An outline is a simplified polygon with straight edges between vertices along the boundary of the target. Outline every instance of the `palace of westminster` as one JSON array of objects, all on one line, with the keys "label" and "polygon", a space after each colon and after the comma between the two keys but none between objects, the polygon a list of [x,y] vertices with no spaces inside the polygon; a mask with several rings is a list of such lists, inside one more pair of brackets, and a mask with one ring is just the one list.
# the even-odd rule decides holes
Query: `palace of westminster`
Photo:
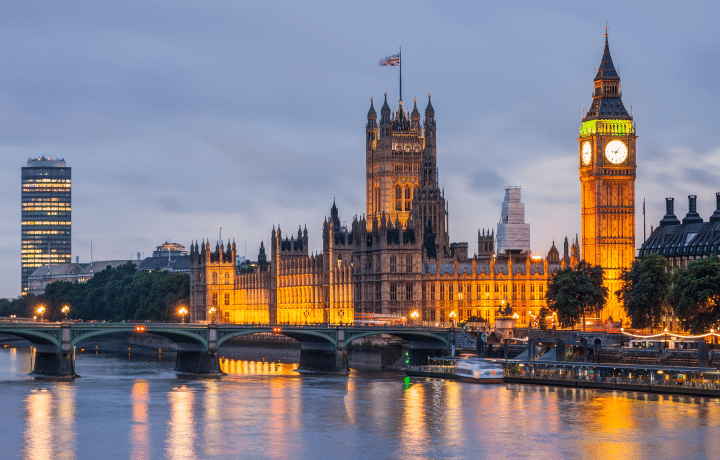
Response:
[{"label": "palace of westminster", "polygon": [[581,238],[565,239],[562,257],[554,243],[545,257],[530,255],[530,225],[525,223],[519,187],[507,187],[497,230],[479,230],[476,254],[470,257],[468,243],[450,243],[447,201],[438,184],[435,112],[429,95],[423,122],[415,101],[412,111],[406,110],[401,99],[397,110],[392,112],[385,97],[379,119],[371,98],[366,127],[366,214],[355,218],[349,227],[343,226],[334,203],[322,227],[323,250],[318,254],[309,254],[307,227],[288,236],[273,227],[267,253],[262,243],[256,262],[238,264],[235,243],[202,241],[190,245],[191,320],[213,320],[234,323],[339,323],[381,317],[436,323],[459,322],[475,315],[493,324],[499,308],[510,306],[519,326],[530,324],[544,305],[548,281],[554,272],[566,266],[575,266],[582,258],[591,264],[603,266],[609,294],[602,320],[620,320],[625,316],[613,292],[619,289],[621,271],[630,267],[635,256],[634,187],[636,172],[636,137],[633,119],[621,102],[620,79],[611,60],[606,32],[604,54],[594,82],[593,102],[580,124],[578,153],[581,197]]}]

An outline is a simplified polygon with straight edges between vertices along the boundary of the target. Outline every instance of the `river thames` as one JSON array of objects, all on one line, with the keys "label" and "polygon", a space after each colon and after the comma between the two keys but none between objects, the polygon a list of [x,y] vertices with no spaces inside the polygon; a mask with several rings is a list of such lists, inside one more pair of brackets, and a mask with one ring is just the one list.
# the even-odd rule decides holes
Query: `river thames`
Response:
[{"label": "river thames", "polygon": [[220,379],[181,379],[173,372],[174,358],[82,353],[77,354],[76,372],[83,377],[67,382],[40,380],[29,377],[30,354],[27,348],[4,348],[0,350],[0,389],[2,396],[0,426],[1,458],[66,459],[316,458],[320,459],[449,458],[516,458],[547,459],[578,458],[688,458],[699,459],[720,457],[720,403],[718,399],[520,385],[482,385],[424,378],[408,378],[400,373],[352,373],[348,376],[298,375],[293,364],[223,360],[222,367],[228,375]]}]

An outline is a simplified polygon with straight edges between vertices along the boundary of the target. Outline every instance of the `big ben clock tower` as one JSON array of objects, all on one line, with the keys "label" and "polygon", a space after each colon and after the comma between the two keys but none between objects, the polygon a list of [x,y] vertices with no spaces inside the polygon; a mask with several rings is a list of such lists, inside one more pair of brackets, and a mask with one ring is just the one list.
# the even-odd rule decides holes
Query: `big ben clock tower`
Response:
[{"label": "big ben clock tower", "polygon": [[632,115],[628,114],[621,100],[620,79],[611,59],[606,29],[604,51],[600,67],[594,80],[594,88],[592,105],[582,120],[579,137],[579,167],[581,187],[582,237],[582,253],[584,260],[593,265],[599,265],[604,269],[605,285],[608,289],[608,300],[606,309],[602,312],[602,319],[619,321],[626,316],[614,292],[620,289],[622,271],[631,267],[635,257],[635,225],[634,218],[635,208],[634,185],[636,174],[636,135]]}]

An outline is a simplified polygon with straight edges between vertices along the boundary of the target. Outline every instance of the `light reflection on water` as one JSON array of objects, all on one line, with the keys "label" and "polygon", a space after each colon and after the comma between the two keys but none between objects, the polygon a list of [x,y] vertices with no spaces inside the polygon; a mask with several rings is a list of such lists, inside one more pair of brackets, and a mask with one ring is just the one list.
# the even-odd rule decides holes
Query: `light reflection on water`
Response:
[{"label": "light reflection on water", "polygon": [[220,357],[220,367],[223,372],[230,375],[241,375],[245,374],[266,375],[297,375],[295,371],[300,365],[297,363],[290,363],[259,361],[249,361]]},{"label": "light reflection on water", "polygon": [[149,411],[148,407],[149,401],[149,382],[139,379],[134,382],[131,392],[132,410],[132,418],[131,433],[129,441],[131,448],[131,453],[130,458],[133,460],[141,460],[149,458]]},{"label": "light reflection on water", "polygon": [[173,373],[174,360],[111,355],[79,354],[76,368],[83,377],[71,382],[40,381],[25,376],[27,350],[0,350],[0,443],[4,457],[40,459],[106,458],[110,459],[189,458],[507,458],[509,451],[516,458],[582,458],[590,453],[597,458],[715,458],[720,449],[720,403],[719,399],[517,385],[479,385],[433,379],[407,378],[397,373],[352,373],[348,376],[301,375],[293,371],[298,365],[223,359],[221,364],[227,375],[219,379],[180,379]]},{"label": "light reflection on water", "polygon": [[168,394],[169,410],[170,414],[168,423],[167,446],[167,457],[170,459],[187,459],[196,457],[194,446],[196,430],[194,416],[195,393],[192,389],[185,385],[173,387]]}]

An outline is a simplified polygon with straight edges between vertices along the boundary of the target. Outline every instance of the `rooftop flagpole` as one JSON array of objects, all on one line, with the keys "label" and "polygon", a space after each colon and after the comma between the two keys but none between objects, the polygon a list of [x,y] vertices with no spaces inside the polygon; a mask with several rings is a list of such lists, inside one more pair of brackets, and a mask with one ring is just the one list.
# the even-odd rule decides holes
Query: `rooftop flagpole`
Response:
[{"label": "rooftop flagpole", "polygon": [[400,102],[402,102],[402,74],[401,55],[401,50],[402,48],[400,46],[398,55],[399,67],[399,74],[400,88],[399,92],[400,96]]},{"label": "rooftop flagpole", "polygon": [[400,50],[397,54],[390,56],[386,57],[385,59],[381,60],[379,64],[382,66],[396,66],[400,67],[399,80],[400,86],[399,90],[400,98],[400,102],[402,102],[402,82],[401,59],[401,46]]}]

